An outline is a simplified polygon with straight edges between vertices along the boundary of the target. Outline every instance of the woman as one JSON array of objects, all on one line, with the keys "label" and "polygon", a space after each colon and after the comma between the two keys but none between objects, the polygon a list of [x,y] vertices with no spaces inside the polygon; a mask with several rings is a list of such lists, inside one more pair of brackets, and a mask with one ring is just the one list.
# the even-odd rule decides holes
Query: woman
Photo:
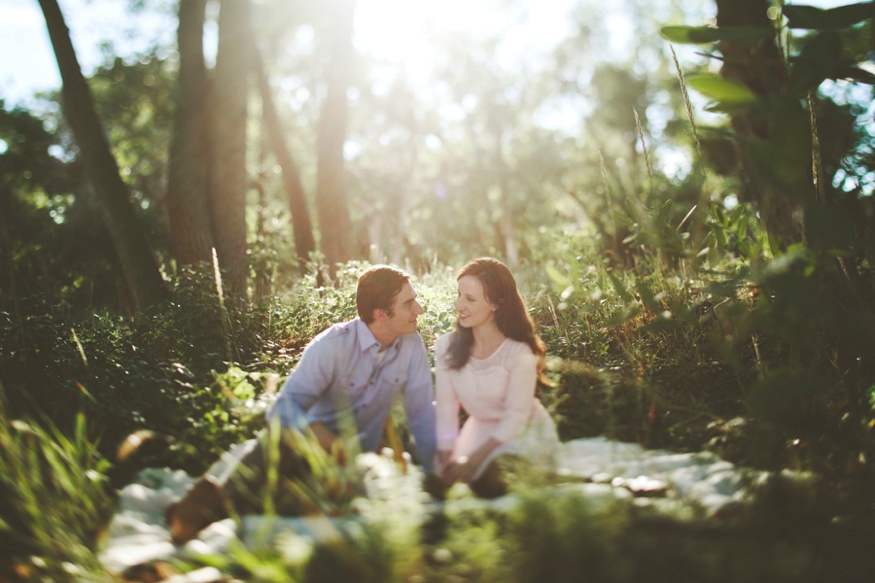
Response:
[{"label": "woman", "polygon": [[[558,443],[555,424],[534,394],[538,378],[548,382],[542,372],[545,348],[528,313],[509,269],[500,261],[490,258],[481,258],[470,262],[458,272],[457,321],[455,331],[439,338],[436,347],[437,446],[436,466],[445,485],[461,481],[469,484],[478,496],[493,497],[506,494],[507,486],[502,467],[506,461],[521,459],[539,466],[552,466]],[[468,418],[459,431],[459,406],[466,411]]]}]

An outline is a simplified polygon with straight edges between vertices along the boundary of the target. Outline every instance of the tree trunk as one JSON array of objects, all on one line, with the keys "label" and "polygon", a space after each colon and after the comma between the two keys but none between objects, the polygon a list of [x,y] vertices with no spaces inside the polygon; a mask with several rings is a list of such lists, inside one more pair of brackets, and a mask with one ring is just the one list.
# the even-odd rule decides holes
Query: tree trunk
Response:
[{"label": "tree trunk", "polygon": [[13,248],[9,230],[8,221],[12,211],[12,193],[7,185],[0,183],[0,262],[2,262],[2,269],[0,269],[0,298],[7,295],[12,301],[18,318],[19,313],[18,306],[18,296]]},{"label": "tree trunk", "polygon": [[352,40],[353,28],[354,0],[332,0],[334,9],[333,28],[330,42],[331,60],[327,76],[327,93],[320,117],[318,130],[317,209],[321,238],[321,247],[330,270],[334,270],[335,264],[351,259],[351,227],[347,201],[343,147],[347,136],[348,114],[347,91],[352,71],[353,49]]},{"label": "tree trunk", "polygon": [[519,255],[514,225],[513,217],[511,212],[509,199],[510,195],[509,190],[508,169],[505,165],[502,150],[502,138],[503,134],[500,132],[496,134],[495,149],[495,162],[499,177],[500,205],[502,216],[502,228],[504,240],[505,255],[507,260],[508,267],[513,270],[519,266]]},{"label": "tree trunk", "polygon": [[[723,76],[740,82],[748,87],[757,95],[780,95],[786,87],[787,77],[780,49],[772,38],[754,43],[745,43],[721,41],[718,46],[725,59],[721,72]],[[743,145],[741,160],[742,173],[754,203],[759,211],[768,232],[776,238],[783,247],[802,240],[801,214],[802,210],[801,200],[793,199],[780,189],[764,183],[756,170],[753,157],[756,155]],[[766,0],[717,0],[717,27],[736,26],[774,26],[766,14],[770,3]],[[743,142],[750,137],[765,141],[772,138],[771,129],[765,118],[756,119],[749,113],[745,112],[732,115],[732,127]]]},{"label": "tree trunk", "polygon": [[312,226],[299,171],[284,139],[282,125],[272,97],[271,91],[260,55],[253,50],[253,58],[258,77],[262,103],[265,128],[271,149],[282,171],[282,177],[292,219],[296,253],[302,270],[306,268],[306,264],[315,248],[315,242]]},{"label": "tree trunk", "polygon": [[247,73],[250,62],[250,47],[247,42],[249,26],[249,0],[221,0],[219,22],[219,37],[213,98],[210,109],[214,126],[213,146],[214,150],[213,181],[210,205],[214,238],[220,267],[226,271],[232,294],[242,298],[246,297],[248,279],[246,205],[248,182],[246,165]]},{"label": "tree trunk", "polygon": [[105,223],[111,236],[125,276],[138,310],[154,305],[167,297],[167,291],[154,257],[147,244],[145,233],[129,200],[129,189],[121,179],[117,163],[110,149],[110,145],[96,112],[91,92],[81,71],[63,16],[56,0],[40,0],[63,82],[62,92],[64,116],[69,124],[95,191]]},{"label": "tree trunk", "polygon": [[168,209],[175,256],[178,264],[185,265],[211,261],[211,249],[214,245],[208,201],[209,189],[209,170],[207,89],[208,83],[203,53],[203,29],[206,0],[179,0],[178,48],[180,57],[178,78],[174,133],[170,151],[168,190]]}]

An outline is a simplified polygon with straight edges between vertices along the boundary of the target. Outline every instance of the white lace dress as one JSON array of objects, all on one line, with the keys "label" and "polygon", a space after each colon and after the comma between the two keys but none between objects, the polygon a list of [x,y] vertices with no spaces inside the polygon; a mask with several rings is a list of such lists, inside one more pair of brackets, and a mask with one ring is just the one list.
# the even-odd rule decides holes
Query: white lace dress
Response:
[{"label": "white lace dress", "polygon": [[[555,425],[546,410],[534,395],[537,378],[537,360],[529,345],[507,338],[492,355],[485,359],[470,358],[467,364],[459,370],[450,369],[445,361],[451,334],[446,334],[438,339],[436,346],[436,386],[437,450],[451,451],[450,460],[454,461],[463,456],[469,456],[492,436],[501,443],[479,467],[472,478],[477,479],[493,459],[502,454],[513,453],[526,458],[538,468],[553,469],[559,444]],[[464,408],[468,416],[463,426],[459,428],[459,406]]]}]

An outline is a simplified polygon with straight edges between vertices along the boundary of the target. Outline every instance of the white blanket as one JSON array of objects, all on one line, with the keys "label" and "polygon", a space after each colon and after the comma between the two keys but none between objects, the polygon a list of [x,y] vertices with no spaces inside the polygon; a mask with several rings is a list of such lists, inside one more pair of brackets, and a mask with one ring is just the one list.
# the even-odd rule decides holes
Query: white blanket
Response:
[{"label": "white blanket", "polygon": [[[391,449],[381,454],[362,454],[356,461],[365,472],[367,498],[356,501],[354,514],[346,518],[269,518],[262,516],[244,516],[238,526],[231,518],[215,523],[201,532],[198,538],[181,547],[172,544],[164,519],[164,509],[183,496],[197,480],[184,472],[153,468],[142,470],[135,482],[122,489],[116,513],[106,535],[100,557],[108,571],[119,573],[128,567],[170,557],[224,552],[234,540],[252,549],[271,544],[281,532],[292,533],[314,544],[342,536],[341,529],[363,517],[379,514],[385,521],[385,509],[379,510],[381,504],[391,502],[390,512],[404,515],[408,519],[423,519],[437,505],[421,489],[422,473],[417,467],[409,464],[406,476],[392,460]],[[623,443],[601,438],[571,440],[561,445],[559,456],[559,474],[565,477],[564,489],[572,489],[596,501],[629,497],[635,503],[689,516],[715,516],[744,503],[752,490],[766,479],[767,473],[737,467],[708,452],[681,454],[658,450],[646,450],[636,444]],[[231,448],[207,473],[218,478],[224,477],[252,443],[247,442]],[[490,505],[497,509],[513,507],[513,494],[493,502],[468,498],[446,503],[461,511],[467,506]]]}]

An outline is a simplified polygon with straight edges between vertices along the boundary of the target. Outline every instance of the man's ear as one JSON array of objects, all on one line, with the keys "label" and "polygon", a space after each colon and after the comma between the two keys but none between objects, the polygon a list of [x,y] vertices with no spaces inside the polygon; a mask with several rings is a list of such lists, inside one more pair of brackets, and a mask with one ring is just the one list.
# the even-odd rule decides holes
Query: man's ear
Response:
[{"label": "man's ear", "polygon": [[376,309],[373,311],[374,321],[381,322],[385,321],[388,317],[386,311],[382,309]]}]

